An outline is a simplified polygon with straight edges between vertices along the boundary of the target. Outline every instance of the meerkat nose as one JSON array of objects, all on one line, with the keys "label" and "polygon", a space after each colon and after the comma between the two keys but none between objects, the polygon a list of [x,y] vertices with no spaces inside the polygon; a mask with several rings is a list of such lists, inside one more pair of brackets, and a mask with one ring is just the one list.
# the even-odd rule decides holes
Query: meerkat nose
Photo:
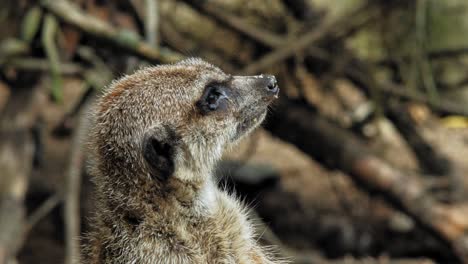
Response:
[{"label": "meerkat nose", "polygon": [[275,77],[276,76],[270,75],[262,75],[263,77],[267,79],[267,83],[266,88],[268,92],[276,96],[278,95],[279,91],[279,89],[277,81]]}]

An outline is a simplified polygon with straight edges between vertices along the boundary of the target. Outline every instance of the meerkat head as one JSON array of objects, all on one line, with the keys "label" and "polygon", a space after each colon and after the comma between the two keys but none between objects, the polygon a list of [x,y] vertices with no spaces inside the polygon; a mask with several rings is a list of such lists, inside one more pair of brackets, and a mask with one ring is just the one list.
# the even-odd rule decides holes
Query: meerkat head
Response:
[{"label": "meerkat head", "polygon": [[266,115],[268,106],[278,94],[279,89],[275,77],[270,75],[248,76],[233,76],[225,73],[216,67],[199,59],[188,59],[175,64],[146,68],[113,83],[98,103],[93,145],[96,151],[99,170],[110,171],[114,174],[124,174],[128,181],[136,183],[143,178],[161,182],[173,177],[183,180],[201,180],[190,178],[207,173],[221,156],[226,146],[237,141],[260,124]]}]

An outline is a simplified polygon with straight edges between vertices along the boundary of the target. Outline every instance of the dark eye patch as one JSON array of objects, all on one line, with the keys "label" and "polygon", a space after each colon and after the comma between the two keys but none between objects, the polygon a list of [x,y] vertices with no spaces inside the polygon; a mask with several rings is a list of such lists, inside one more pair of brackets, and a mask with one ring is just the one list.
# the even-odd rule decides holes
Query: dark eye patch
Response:
[{"label": "dark eye patch", "polygon": [[229,90],[225,85],[221,84],[209,84],[205,89],[204,93],[201,98],[197,103],[197,106],[200,110],[202,114],[207,114],[214,111],[225,110],[227,106],[227,102],[229,99],[229,94],[230,94]]}]

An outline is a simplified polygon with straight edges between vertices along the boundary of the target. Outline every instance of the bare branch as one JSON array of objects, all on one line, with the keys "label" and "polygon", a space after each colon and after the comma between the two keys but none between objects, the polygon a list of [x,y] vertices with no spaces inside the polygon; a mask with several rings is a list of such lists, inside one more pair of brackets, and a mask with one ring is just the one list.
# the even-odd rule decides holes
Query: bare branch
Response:
[{"label": "bare branch", "polygon": [[[288,40],[282,45],[270,53],[266,55],[257,61],[247,66],[243,71],[244,73],[249,74],[257,73],[266,68],[276,64],[294,55],[295,54],[304,50],[311,46],[325,36],[336,31],[337,28],[341,28],[341,25],[345,24],[349,24],[349,22],[352,18],[361,16],[361,13],[367,9],[369,5],[365,4],[350,13],[332,21],[324,21],[313,30],[294,40]],[[349,33],[346,30],[345,35]]]},{"label": "bare branch", "polygon": [[80,263],[80,247],[79,243],[80,229],[80,203],[81,177],[84,160],[83,141],[89,129],[89,121],[87,115],[83,114],[89,110],[90,104],[88,101],[80,111],[80,119],[75,127],[71,145],[71,151],[67,177],[65,199],[65,222],[66,254],[65,263],[68,264]]},{"label": "bare branch", "polygon": [[108,23],[86,14],[75,5],[65,0],[42,0],[40,3],[44,8],[55,15],[61,20],[77,28],[83,32],[91,36],[108,42],[114,46],[152,62],[159,62],[168,63],[180,60],[183,56],[173,51],[161,48],[156,48],[141,40],[141,38],[134,32],[126,30],[117,29]]},{"label": "bare branch", "polygon": [[182,0],[200,12],[214,19],[220,23],[248,37],[248,38],[267,46],[272,47],[276,47],[281,46],[284,42],[283,37],[274,34],[255,27],[254,25],[245,22],[243,19],[227,13],[214,6],[207,1],[193,0]]},{"label": "bare branch", "polygon": [[37,89],[23,86],[17,84],[2,112],[0,123],[0,160],[0,169],[1,173],[0,182],[0,263],[7,263],[16,258],[17,252],[22,245],[24,238],[25,209],[24,204],[28,183],[28,180],[31,173],[34,155],[34,147],[32,135],[30,132],[37,118]]},{"label": "bare branch", "polygon": [[28,220],[27,221],[25,229],[25,232],[27,232],[33,228],[36,224],[48,214],[62,201],[62,195],[58,193],[56,193],[52,195],[44,202],[30,215]]},{"label": "bare branch", "polygon": [[[0,67],[9,67],[32,71],[51,71],[51,65],[47,60],[29,57],[20,57],[14,58],[6,60]],[[81,65],[71,62],[65,63],[60,63],[58,68],[59,74],[73,75],[82,73],[83,69]]]}]

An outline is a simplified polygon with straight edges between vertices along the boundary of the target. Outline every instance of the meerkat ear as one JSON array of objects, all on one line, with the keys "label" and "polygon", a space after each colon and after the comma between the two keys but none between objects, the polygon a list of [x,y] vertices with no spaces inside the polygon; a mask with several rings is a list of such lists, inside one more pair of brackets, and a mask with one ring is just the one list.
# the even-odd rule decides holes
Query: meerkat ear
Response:
[{"label": "meerkat ear", "polygon": [[166,126],[160,126],[152,129],[146,133],[143,143],[143,156],[149,166],[151,176],[155,179],[162,181],[167,180],[174,172],[175,167],[174,166],[175,153],[177,142],[175,131]]}]

